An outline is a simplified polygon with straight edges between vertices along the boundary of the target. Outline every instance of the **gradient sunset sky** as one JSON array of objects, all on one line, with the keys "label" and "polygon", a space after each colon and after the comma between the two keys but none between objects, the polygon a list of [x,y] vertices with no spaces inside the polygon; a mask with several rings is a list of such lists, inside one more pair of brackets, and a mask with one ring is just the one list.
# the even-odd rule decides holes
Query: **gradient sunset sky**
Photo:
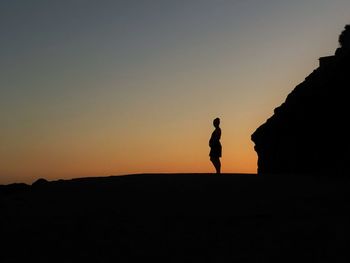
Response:
[{"label": "gradient sunset sky", "polygon": [[47,1],[5,0],[0,2],[0,122],[0,184],[19,182],[31,183],[40,177],[51,180],[80,177],[118,175],[134,173],[183,172],[214,172],[209,156],[208,140],[213,129],[212,121],[216,116],[221,118],[223,152],[222,173],[256,173],[258,159],[249,136],[273,114],[273,109],[281,104],[292,89],[317,67],[319,57],[333,54],[338,45],[338,37],[346,24],[350,23],[350,0],[153,0],[73,0]]}]

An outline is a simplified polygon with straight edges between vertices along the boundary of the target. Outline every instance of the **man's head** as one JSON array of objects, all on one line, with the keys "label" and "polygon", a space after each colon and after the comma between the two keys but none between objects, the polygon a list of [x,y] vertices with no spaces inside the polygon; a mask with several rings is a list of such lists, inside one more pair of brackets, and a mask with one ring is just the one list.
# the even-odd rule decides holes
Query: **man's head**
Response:
[{"label": "man's head", "polygon": [[220,118],[215,118],[213,121],[214,128],[215,127],[219,127],[220,123]]}]

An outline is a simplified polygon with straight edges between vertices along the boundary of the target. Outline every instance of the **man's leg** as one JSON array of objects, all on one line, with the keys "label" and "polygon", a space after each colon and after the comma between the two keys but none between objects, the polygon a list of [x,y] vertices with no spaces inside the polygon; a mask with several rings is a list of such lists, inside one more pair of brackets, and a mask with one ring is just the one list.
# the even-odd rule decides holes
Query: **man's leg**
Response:
[{"label": "man's leg", "polygon": [[212,157],[211,160],[216,170],[216,173],[219,174],[221,173],[221,163],[219,157]]}]

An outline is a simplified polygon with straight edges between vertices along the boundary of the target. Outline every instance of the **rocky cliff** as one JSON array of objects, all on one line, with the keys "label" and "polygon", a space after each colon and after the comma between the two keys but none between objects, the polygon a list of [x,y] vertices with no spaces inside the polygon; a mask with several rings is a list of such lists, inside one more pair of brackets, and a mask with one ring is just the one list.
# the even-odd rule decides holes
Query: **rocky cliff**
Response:
[{"label": "rocky cliff", "polygon": [[339,47],[336,51],[334,56],[321,57],[319,67],[315,70],[287,96],[285,102],[274,110],[274,114],[252,134],[251,138],[255,145],[255,150],[258,155],[258,173],[262,174],[317,173],[315,174],[329,173],[338,175],[347,174],[347,164],[350,164],[350,143],[347,137],[350,135],[349,121],[350,111],[350,99],[349,95],[350,85],[350,25],[346,25],[339,38]]}]

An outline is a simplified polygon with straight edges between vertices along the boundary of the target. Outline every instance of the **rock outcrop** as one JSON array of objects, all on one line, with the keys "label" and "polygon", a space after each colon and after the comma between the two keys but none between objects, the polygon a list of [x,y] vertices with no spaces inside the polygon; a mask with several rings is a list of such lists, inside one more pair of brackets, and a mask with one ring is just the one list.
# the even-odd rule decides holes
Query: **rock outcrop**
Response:
[{"label": "rock outcrop", "polygon": [[274,110],[274,114],[252,134],[251,138],[255,145],[255,150],[258,155],[258,174],[265,174],[297,174],[319,174],[342,175],[347,173],[347,166],[350,162],[350,143],[348,139],[350,132],[349,124],[350,106],[350,25],[346,25],[339,38],[339,47],[336,51],[334,56],[321,57],[319,67],[315,70],[287,96],[285,102]]}]

